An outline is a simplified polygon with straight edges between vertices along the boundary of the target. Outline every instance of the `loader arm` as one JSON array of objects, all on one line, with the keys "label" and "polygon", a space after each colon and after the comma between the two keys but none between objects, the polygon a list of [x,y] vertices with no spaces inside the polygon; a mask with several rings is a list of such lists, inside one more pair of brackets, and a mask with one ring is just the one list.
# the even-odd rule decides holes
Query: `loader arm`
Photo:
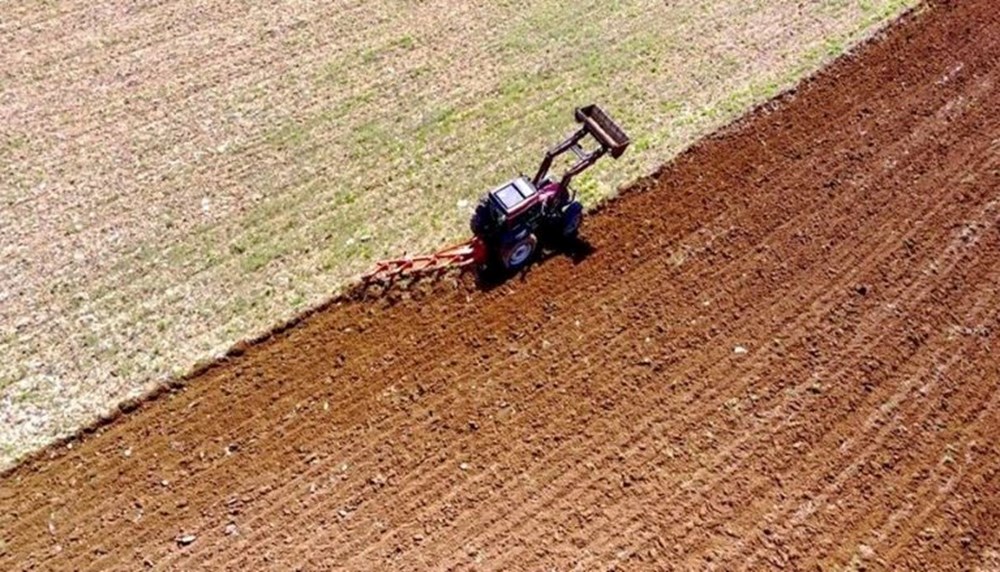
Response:
[{"label": "loader arm", "polygon": [[[560,184],[564,189],[568,188],[572,179],[590,167],[606,154],[610,153],[613,158],[619,158],[630,143],[628,136],[601,108],[595,105],[589,105],[575,110],[575,118],[581,124],[581,128],[560,143],[547,151],[533,179],[534,185],[539,186],[548,175],[554,159],[571,150],[578,159],[561,177]],[[597,149],[587,152],[580,143],[589,135],[600,145]]]}]

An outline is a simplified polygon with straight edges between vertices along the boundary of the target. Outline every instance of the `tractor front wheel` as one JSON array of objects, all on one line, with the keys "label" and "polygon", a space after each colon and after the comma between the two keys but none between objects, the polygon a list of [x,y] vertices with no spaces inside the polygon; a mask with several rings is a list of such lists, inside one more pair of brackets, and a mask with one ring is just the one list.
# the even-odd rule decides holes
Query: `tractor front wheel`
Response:
[{"label": "tractor front wheel", "polygon": [[574,200],[564,209],[562,217],[562,228],[561,230],[563,239],[571,239],[575,238],[582,223],[584,212],[582,204]]},{"label": "tractor front wheel", "polygon": [[537,246],[538,241],[534,234],[529,234],[523,238],[510,244],[503,248],[500,254],[503,265],[508,271],[514,271],[520,269],[529,261]]}]

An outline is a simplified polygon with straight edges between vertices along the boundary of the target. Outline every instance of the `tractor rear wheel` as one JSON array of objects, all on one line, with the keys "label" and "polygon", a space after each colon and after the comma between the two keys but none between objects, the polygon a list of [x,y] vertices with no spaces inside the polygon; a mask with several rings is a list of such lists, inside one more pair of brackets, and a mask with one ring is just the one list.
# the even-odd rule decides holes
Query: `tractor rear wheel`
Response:
[{"label": "tractor rear wheel", "polygon": [[506,246],[501,250],[500,255],[501,261],[505,269],[509,271],[514,271],[522,267],[529,261],[537,246],[538,241],[534,234],[528,234],[527,236]]},{"label": "tractor rear wheel", "polygon": [[470,220],[470,228],[473,234],[480,237],[486,236],[489,232],[490,228],[491,215],[489,207],[488,200],[484,198],[483,200],[480,200]]}]

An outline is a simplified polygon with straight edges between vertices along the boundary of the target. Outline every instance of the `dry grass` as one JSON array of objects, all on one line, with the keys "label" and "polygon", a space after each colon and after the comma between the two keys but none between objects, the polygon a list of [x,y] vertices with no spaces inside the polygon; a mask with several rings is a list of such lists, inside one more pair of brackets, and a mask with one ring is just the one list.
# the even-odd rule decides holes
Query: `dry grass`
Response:
[{"label": "dry grass", "polygon": [[286,0],[278,5],[204,0],[0,2],[0,238],[0,466],[68,431],[115,404],[334,293],[374,259],[386,253],[424,250],[465,235],[468,200],[514,173],[533,170],[544,147],[571,129],[571,107],[592,100],[607,107],[636,139],[626,160],[602,165],[578,185],[590,202],[612,195],[617,185],[651,170],[700,136],[792,84],[910,5],[914,0],[829,0],[824,2],[651,0],[557,2],[341,1]]}]

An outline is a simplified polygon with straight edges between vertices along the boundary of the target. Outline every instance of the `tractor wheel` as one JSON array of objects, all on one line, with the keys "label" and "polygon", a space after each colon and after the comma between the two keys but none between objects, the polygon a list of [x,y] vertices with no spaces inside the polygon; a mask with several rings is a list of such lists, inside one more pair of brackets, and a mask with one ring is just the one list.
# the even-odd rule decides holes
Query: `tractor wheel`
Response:
[{"label": "tractor wheel", "polygon": [[537,246],[538,241],[534,234],[529,234],[523,238],[510,244],[503,248],[500,254],[503,265],[508,271],[514,271],[522,267],[529,261]]},{"label": "tractor wheel", "polygon": [[489,206],[486,200],[482,200],[478,203],[470,222],[470,229],[475,236],[484,236],[488,233],[490,218]]},{"label": "tractor wheel", "polygon": [[562,237],[566,239],[571,239],[576,236],[582,223],[584,211],[582,204],[574,200],[564,209],[562,217]]}]

